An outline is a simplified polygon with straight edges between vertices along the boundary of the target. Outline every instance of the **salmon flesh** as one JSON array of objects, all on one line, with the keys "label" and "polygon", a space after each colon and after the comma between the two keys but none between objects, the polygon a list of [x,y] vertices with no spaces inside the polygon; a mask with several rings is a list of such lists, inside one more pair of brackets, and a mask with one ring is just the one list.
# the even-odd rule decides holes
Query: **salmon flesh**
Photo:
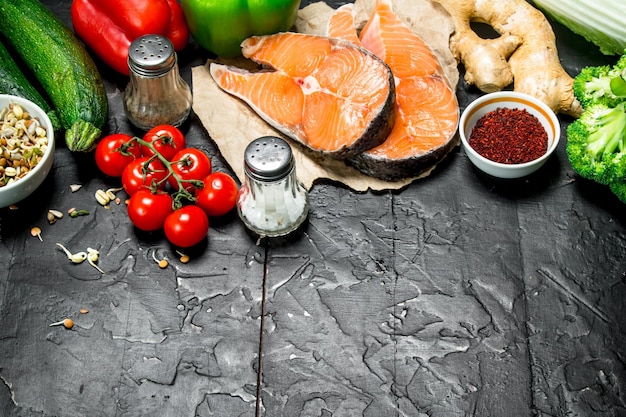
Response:
[{"label": "salmon flesh", "polygon": [[362,30],[358,34],[351,3],[338,8],[330,18],[327,30],[329,36],[345,39],[365,48],[386,62],[393,72],[396,86],[395,121],[392,131],[384,143],[348,159],[350,163],[365,174],[387,180],[417,176],[435,165],[456,145],[454,139],[459,120],[459,108],[455,92],[451,88],[436,56],[426,44],[393,12],[391,0],[377,0],[374,9]]},{"label": "salmon flesh", "polygon": [[243,55],[262,66],[257,71],[249,71],[237,67],[214,63],[210,64],[210,74],[219,87],[224,91],[244,101],[264,120],[274,128],[308,148],[323,155],[337,159],[351,158],[383,143],[391,132],[395,119],[395,84],[392,72],[387,64],[370,52],[361,47],[341,39],[289,32],[270,35],[249,37],[242,44]]}]

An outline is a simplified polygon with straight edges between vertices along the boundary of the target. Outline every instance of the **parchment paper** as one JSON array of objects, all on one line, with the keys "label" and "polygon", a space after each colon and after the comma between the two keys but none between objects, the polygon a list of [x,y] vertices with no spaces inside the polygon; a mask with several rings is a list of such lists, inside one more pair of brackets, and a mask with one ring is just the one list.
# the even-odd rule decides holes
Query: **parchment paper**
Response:
[{"label": "parchment paper", "polygon": [[[356,191],[364,192],[370,189],[376,191],[399,189],[415,180],[429,175],[433,168],[417,177],[404,179],[397,181],[384,181],[365,175],[343,162],[321,157],[310,152],[299,144],[289,139],[271,127],[259,117],[242,101],[222,91],[213,80],[207,68],[214,61],[209,60],[205,65],[192,68],[193,96],[193,109],[226,160],[232,168],[241,182],[244,178],[243,167],[243,153],[248,143],[261,136],[271,135],[284,138],[291,144],[296,162],[297,176],[309,191],[317,180],[326,180],[337,181]],[[456,88],[459,76],[456,62],[450,51],[448,42],[454,27],[449,15],[438,3],[434,3],[429,0],[394,0],[394,10],[429,46],[437,55],[452,86]],[[311,34],[324,34],[326,24],[333,9],[323,2],[318,2],[301,9],[295,26],[296,31]],[[373,8],[374,0],[356,0],[354,7],[358,13],[357,27],[362,28]],[[241,58],[234,60],[219,59],[219,62],[246,68],[254,68],[255,64],[248,60]]]}]

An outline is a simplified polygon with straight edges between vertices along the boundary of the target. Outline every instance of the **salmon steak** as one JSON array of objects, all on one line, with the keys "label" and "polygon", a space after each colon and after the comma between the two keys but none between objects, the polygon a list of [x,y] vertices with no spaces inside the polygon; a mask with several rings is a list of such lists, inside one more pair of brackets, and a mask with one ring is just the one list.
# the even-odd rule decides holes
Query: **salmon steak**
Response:
[{"label": "salmon steak", "polygon": [[262,119],[277,130],[313,151],[335,159],[350,158],[384,142],[391,131],[395,118],[395,84],[391,70],[382,60],[359,46],[341,39],[290,32],[250,37],[242,43],[243,56],[261,65],[259,70],[252,71],[212,62],[209,70],[213,79],[222,90],[244,101]]},{"label": "salmon steak", "polygon": [[451,88],[436,56],[426,44],[393,12],[391,0],[376,0],[375,7],[362,30],[358,34],[351,3],[338,8],[329,19],[327,30],[328,36],[342,38],[365,48],[383,60],[391,68],[396,85],[395,122],[392,131],[383,143],[349,159],[350,163],[365,174],[385,180],[392,180],[420,175],[440,161],[457,144],[454,139],[459,121],[459,108],[455,92]]}]

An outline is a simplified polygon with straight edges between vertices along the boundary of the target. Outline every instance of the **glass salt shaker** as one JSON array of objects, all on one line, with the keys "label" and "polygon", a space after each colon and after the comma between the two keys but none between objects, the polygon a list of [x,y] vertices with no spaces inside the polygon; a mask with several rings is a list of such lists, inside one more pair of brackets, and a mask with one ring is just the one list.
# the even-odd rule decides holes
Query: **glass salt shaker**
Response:
[{"label": "glass salt shaker", "polygon": [[307,217],[309,208],[307,191],[297,178],[292,150],[288,143],[277,137],[265,136],[254,140],[247,147],[244,154],[244,166],[245,178],[238,195],[237,208],[239,216],[246,226],[261,237],[275,237],[284,236],[297,229]]},{"label": "glass salt shaker", "polygon": [[137,127],[146,131],[159,124],[170,124],[178,127],[186,120],[190,113],[192,105],[192,94],[189,86],[180,75],[177,60],[177,55],[171,42],[168,38],[160,35],[148,34],[135,39],[131,44],[129,49],[128,64],[130,75],[130,80],[123,97],[124,110],[129,120]]}]

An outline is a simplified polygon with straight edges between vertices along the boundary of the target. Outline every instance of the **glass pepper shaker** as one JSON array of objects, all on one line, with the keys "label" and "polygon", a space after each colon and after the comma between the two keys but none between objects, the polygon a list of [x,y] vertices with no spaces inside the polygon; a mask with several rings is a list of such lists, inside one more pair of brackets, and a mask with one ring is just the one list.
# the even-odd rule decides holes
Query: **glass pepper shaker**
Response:
[{"label": "glass pepper shaker", "polygon": [[180,75],[177,62],[177,55],[171,42],[168,38],[160,35],[148,34],[134,40],[129,49],[128,63],[130,75],[130,80],[123,97],[124,110],[129,120],[137,127],[146,131],[159,124],[170,124],[178,127],[186,120],[190,113],[192,105],[192,95],[189,86]]},{"label": "glass pepper shaker", "polygon": [[307,217],[309,208],[307,191],[297,178],[294,159],[291,148],[287,142],[280,138],[271,136],[265,136],[254,140],[247,147],[244,153],[244,166],[245,178],[238,195],[237,208],[239,216],[246,226],[261,237],[275,237],[284,236],[297,229]]}]

